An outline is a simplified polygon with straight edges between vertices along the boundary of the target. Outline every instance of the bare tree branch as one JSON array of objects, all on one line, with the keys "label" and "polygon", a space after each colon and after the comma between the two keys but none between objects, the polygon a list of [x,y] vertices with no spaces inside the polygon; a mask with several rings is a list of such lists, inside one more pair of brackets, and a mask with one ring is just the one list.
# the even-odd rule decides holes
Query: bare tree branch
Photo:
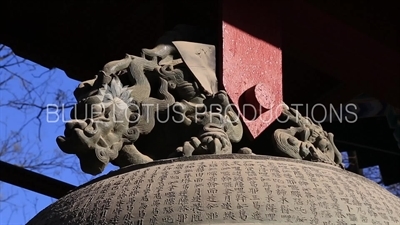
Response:
[{"label": "bare tree branch", "polygon": [[[82,173],[75,157],[65,154],[58,149],[46,149],[42,140],[42,130],[48,110],[52,110],[55,115],[61,116],[65,109],[72,108],[75,102],[70,91],[60,89],[52,70],[43,70],[35,64],[16,56],[12,50],[6,46],[0,44],[0,89],[2,97],[0,100],[0,110],[14,110],[23,117],[18,119],[13,119],[13,128],[9,130],[11,124],[4,116],[0,117],[0,126],[2,129],[0,140],[0,156],[1,160],[21,167],[30,170],[41,173],[51,173],[56,177],[63,171],[67,170],[83,182],[89,179]],[[0,189],[0,212],[7,208],[12,211],[9,216],[9,221],[16,211],[24,211],[26,205],[16,205],[12,203],[12,199],[25,191],[16,188],[14,193],[4,193],[3,189]],[[29,204],[34,208],[38,200],[33,199]],[[32,129],[37,129],[37,132],[32,132]]]}]

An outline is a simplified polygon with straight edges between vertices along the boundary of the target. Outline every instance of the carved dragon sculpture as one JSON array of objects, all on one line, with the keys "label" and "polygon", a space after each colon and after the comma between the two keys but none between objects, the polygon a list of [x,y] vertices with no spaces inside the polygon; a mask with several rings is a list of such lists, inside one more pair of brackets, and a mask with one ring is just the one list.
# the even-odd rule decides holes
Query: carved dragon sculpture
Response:
[{"label": "carved dragon sculpture", "polygon": [[[108,62],[95,78],[81,83],[74,93],[78,103],[71,112],[72,121],[66,122],[65,135],[57,138],[57,142],[62,151],[71,154],[76,154],[80,160],[81,167],[84,172],[95,175],[102,172],[109,162],[117,166],[122,167],[133,164],[147,163],[154,160],[144,152],[140,152],[134,144],[141,136],[150,134],[156,123],[156,114],[171,110],[177,118],[181,117],[181,122],[189,129],[198,129],[198,135],[183,143],[170,157],[187,156],[198,154],[227,154],[232,153],[232,142],[237,142],[241,140],[243,133],[241,121],[231,107],[226,92],[217,90],[215,70],[205,75],[193,71],[175,46],[166,45],[159,45],[154,49],[144,49],[141,57],[127,55],[124,59]],[[152,91],[158,85],[159,92],[154,97]],[[187,60],[187,54],[198,55],[196,51],[185,52]],[[250,155],[252,151],[239,151]],[[214,50],[214,48],[207,45],[205,48]],[[215,54],[211,50],[208,54]]]},{"label": "carved dragon sculpture", "polygon": [[286,129],[278,129],[274,132],[273,139],[277,152],[284,156],[292,158],[325,163],[337,166],[344,169],[342,162],[342,156],[336,147],[333,140],[333,134],[324,131],[321,125],[314,124],[309,117],[304,117],[296,110],[285,105],[284,104],[283,115],[287,120],[296,125]]},{"label": "carved dragon sculpture", "polygon": [[[187,156],[199,154],[228,154],[232,153],[232,144],[241,141],[243,134],[243,129],[241,121],[230,105],[228,96],[226,92],[218,89],[215,71],[215,47],[210,45],[175,41],[178,37],[179,32],[172,32],[161,38],[162,42],[152,49],[143,49],[143,56],[151,58],[152,60],[161,59],[159,63],[161,67],[160,75],[169,82],[171,89],[176,91],[177,95],[176,97],[177,101],[174,106],[179,115],[183,115],[182,121],[188,126],[195,124],[202,127],[198,135],[185,142],[182,146],[177,148],[177,152],[171,155],[180,155]],[[186,63],[184,67],[174,68],[182,62]]]},{"label": "carved dragon sculpture", "polygon": [[[160,77],[159,98],[150,97],[150,84],[143,71],[154,71],[157,65],[142,58],[127,55],[124,59],[108,63],[95,79],[81,83],[74,93],[78,102],[71,112],[71,121],[66,122],[65,136],[58,136],[57,142],[62,151],[71,154],[76,154],[80,160],[81,167],[84,172],[95,175],[103,171],[106,165],[110,162],[119,167],[135,164],[150,162],[152,159],[138,151],[133,143],[138,139],[141,134],[147,134],[153,129],[155,122],[154,114],[158,111],[163,111],[169,108],[175,101],[174,97],[168,92],[168,82]],[[124,86],[118,77],[124,74],[136,85]]]}]

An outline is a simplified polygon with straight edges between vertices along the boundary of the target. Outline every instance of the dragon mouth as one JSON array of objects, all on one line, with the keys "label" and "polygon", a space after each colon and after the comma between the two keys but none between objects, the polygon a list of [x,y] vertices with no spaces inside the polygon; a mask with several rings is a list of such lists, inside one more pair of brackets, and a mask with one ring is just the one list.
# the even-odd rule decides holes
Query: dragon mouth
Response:
[{"label": "dragon mouth", "polygon": [[79,121],[77,122],[70,125],[71,124],[67,124],[67,126],[64,132],[64,135],[66,139],[70,139],[74,134],[74,130],[76,134],[77,132],[77,130],[83,130],[85,136],[90,137],[92,137],[97,134],[98,130],[97,127],[97,123],[91,119],[87,121],[89,122]]},{"label": "dragon mouth", "polygon": [[68,154],[77,154],[87,152],[96,148],[96,144],[98,140],[99,133],[97,128],[96,123],[91,120],[87,123],[82,121],[78,121],[72,124],[67,124],[65,129],[64,136],[58,136],[56,140],[58,145],[62,151]]},{"label": "dragon mouth", "polygon": [[64,136],[59,136],[57,139],[61,142],[67,142],[71,141],[76,138],[78,138],[82,143],[83,144],[88,144],[89,138],[93,138],[98,132],[97,125],[98,124],[91,119],[89,119],[85,121],[81,120],[72,121],[67,123],[66,126],[64,133]]},{"label": "dragon mouth", "polygon": [[68,133],[67,137],[61,136],[57,137],[57,143],[62,151],[68,154],[76,154],[79,158],[81,169],[86,173],[93,175],[97,175],[103,172],[110,159],[108,155],[109,150],[108,146],[102,137],[100,136],[98,140],[94,135],[88,137],[86,128],[82,129],[78,128],[74,128],[66,133]]},{"label": "dragon mouth", "polygon": [[77,130],[70,132],[72,133],[76,133],[70,136],[58,136],[56,140],[57,143],[60,149],[64,152],[68,154],[77,154],[90,151],[91,150],[90,146],[90,142],[89,142],[87,137],[83,137],[83,131],[81,130],[75,129]]}]

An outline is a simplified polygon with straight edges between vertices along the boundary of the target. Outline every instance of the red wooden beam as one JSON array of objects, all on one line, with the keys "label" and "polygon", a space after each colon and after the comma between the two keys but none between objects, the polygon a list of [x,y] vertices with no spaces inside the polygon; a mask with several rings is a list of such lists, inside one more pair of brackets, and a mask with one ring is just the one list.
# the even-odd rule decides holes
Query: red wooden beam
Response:
[{"label": "red wooden beam", "polygon": [[[282,94],[282,65],[281,38],[281,23],[279,2],[267,1],[237,1],[223,0],[222,10],[223,28],[223,73],[222,82],[225,89],[241,115],[243,116],[244,122],[249,130],[252,138],[255,138],[279,116],[281,112]],[[248,33],[249,30],[256,33],[257,37]]]}]

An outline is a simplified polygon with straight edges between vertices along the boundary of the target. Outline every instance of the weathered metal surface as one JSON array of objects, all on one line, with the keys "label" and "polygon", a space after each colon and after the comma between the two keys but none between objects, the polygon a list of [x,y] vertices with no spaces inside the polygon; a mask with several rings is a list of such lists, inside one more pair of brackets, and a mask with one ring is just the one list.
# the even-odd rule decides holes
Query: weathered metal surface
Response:
[{"label": "weathered metal surface", "polygon": [[27,225],[66,224],[219,224],[388,224],[400,224],[400,199],[377,184],[363,177],[325,164],[275,157],[243,155],[203,155],[201,156],[166,160],[125,168],[98,179],[83,186],[46,208],[30,221]]},{"label": "weathered metal surface", "polygon": [[[281,28],[280,24],[279,9],[276,3],[271,3],[271,1],[256,1],[251,3],[243,1],[223,1],[223,75],[222,79],[223,85],[233,102],[243,116],[244,121],[254,139],[278,117],[281,112],[282,94],[282,53],[280,47]],[[258,37],[249,35],[247,30],[256,31]],[[246,27],[246,32],[236,27]]]}]

